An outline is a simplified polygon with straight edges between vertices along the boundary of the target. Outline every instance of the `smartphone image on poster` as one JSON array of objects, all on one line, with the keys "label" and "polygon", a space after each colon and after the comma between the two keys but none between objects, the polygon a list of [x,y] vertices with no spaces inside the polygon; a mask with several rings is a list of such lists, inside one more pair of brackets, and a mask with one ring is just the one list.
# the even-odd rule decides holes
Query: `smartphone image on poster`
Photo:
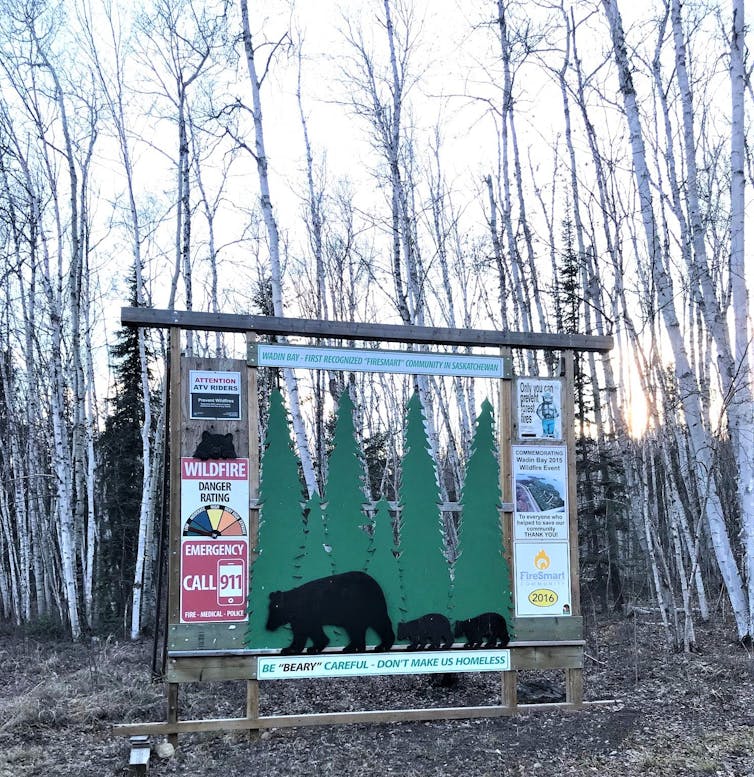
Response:
[{"label": "smartphone image on poster", "polygon": [[244,602],[244,597],[243,582],[245,578],[245,562],[241,559],[231,559],[218,561],[218,585],[217,592],[218,604],[223,606],[232,605],[238,605]]}]

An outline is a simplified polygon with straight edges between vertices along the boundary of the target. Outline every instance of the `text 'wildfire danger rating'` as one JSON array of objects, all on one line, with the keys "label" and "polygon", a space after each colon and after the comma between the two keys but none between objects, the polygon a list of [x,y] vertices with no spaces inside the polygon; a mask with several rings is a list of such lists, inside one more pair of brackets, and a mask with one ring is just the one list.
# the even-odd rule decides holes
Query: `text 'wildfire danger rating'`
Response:
[{"label": "text 'wildfire danger rating'", "polygon": [[181,463],[181,504],[182,524],[181,555],[181,623],[235,622],[248,620],[248,567],[249,559],[248,536],[248,459],[200,461],[192,458],[182,458]]}]

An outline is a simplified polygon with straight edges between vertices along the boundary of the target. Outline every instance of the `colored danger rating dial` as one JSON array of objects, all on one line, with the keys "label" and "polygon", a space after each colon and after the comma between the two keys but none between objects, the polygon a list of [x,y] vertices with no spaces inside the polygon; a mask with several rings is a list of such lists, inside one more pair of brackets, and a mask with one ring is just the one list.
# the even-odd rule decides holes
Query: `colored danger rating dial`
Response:
[{"label": "colored danger rating dial", "polygon": [[181,623],[237,622],[247,620],[248,562],[248,538],[245,532],[245,525],[236,512],[225,506],[209,505],[193,512],[186,522],[181,543]]},{"label": "colored danger rating dial", "polygon": [[227,506],[214,504],[203,506],[191,514],[184,527],[183,536],[188,537],[219,538],[223,537],[246,536],[246,527],[243,520],[239,514]]}]

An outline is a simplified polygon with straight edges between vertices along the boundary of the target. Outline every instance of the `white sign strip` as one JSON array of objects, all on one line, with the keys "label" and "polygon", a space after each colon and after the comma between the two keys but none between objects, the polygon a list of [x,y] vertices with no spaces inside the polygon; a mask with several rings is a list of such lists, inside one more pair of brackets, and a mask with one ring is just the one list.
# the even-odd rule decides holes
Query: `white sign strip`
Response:
[{"label": "white sign strip", "polygon": [[510,650],[446,650],[428,652],[337,654],[323,654],[312,656],[258,657],[257,680],[273,680],[386,675],[420,674],[454,672],[508,671],[510,667]]},{"label": "white sign strip", "polygon": [[505,359],[501,357],[380,350],[299,346],[268,344],[257,344],[255,366],[291,368],[342,370],[380,373],[436,375],[494,378],[501,378],[507,375]]}]

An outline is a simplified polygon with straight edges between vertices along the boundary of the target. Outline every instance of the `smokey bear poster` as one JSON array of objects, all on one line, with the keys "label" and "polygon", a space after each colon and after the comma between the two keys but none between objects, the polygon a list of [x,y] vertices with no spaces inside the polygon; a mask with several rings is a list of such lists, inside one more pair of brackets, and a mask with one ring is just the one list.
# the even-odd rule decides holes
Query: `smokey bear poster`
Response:
[{"label": "smokey bear poster", "polygon": [[522,440],[550,440],[559,441],[563,439],[562,430],[561,383],[560,379],[518,378],[516,382],[516,401],[518,438]]}]

